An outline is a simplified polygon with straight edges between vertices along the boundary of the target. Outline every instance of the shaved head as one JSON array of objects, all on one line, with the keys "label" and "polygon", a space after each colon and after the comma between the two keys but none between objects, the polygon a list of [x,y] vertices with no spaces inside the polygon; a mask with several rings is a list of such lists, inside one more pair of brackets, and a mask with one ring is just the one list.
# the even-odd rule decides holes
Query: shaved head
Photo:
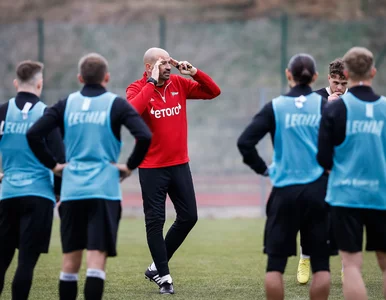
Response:
[{"label": "shaved head", "polygon": [[160,85],[170,78],[171,70],[171,58],[168,52],[163,49],[154,47],[147,50],[144,55],[143,59],[145,70],[147,77],[151,77],[153,70],[154,66],[158,66],[159,73],[157,75],[153,75]]},{"label": "shaved head", "polygon": [[170,57],[168,52],[163,49],[154,47],[149,49],[145,52],[143,59],[144,64],[154,64],[160,57],[164,59],[168,58]]}]

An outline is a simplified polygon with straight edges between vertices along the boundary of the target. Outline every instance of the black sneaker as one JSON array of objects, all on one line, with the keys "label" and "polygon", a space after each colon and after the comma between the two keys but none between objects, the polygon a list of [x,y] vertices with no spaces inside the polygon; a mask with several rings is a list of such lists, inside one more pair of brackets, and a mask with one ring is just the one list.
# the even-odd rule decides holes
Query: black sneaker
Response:
[{"label": "black sneaker", "polygon": [[172,283],[165,282],[161,284],[160,289],[160,294],[174,294],[174,288]]},{"label": "black sneaker", "polygon": [[161,288],[161,277],[159,275],[158,271],[154,271],[149,268],[147,268],[147,270],[145,272],[145,279],[146,279],[157,284],[159,288],[160,286]]}]

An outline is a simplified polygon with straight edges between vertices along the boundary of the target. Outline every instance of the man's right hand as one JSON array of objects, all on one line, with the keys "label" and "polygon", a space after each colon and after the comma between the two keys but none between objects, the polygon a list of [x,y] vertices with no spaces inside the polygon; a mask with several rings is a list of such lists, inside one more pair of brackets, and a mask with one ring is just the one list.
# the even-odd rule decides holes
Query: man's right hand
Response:
[{"label": "man's right hand", "polygon": [[336,92],[332,94],[328,97],[328,101],[333,101],[339,99],[342,94],[343,93],[337,92]]},{"label": "man's right hand", "polygon": [[163,61],[163,59],[161,58],[159,58],[154,65],[152,69],[151,77],[157,81],[159,81],[159,68]]},{"label": "man's right hand", "polygon": [[57,163],[55,167],[52,170],[54,174],[61,177],[62,175],[63,170],[66,166],[68,164],[63,164]]},{"label": "man's right hand", "polygon": [[125,179],[131,175],[132,171],[132,170],[129,169],[126,164],[120,164],[112,163],[114,166],[118,168],[120,175],[120,182],[121,182]]}]

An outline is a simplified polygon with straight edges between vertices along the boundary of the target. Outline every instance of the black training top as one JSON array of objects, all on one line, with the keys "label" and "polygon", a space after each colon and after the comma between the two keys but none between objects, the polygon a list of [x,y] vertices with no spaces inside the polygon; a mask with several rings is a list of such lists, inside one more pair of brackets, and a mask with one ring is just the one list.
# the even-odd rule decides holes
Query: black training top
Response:
[{"label": "black training top", "polygon": [[323,89],[316,90],[315,93],[317,93],[323,97],[323,98],[328,99],[329,95],[330,96],[326,89],[327,88],[321,88]]}]

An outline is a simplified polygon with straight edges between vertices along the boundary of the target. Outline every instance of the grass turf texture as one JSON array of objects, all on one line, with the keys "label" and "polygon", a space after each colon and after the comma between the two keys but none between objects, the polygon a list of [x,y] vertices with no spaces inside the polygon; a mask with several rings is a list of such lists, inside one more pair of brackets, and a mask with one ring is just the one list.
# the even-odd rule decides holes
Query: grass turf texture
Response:
[{"label": "grass turf texture", "polygon": [[[175,285],[176,294],[170,297],[174,299],[244,299],[265,299],[263,283],[266,263],[266,256],[262,254],[262,247],[264,220],[238,219],[232,220],[200,220],[187,239],[171,261],[170,266]],[[155,284],[144,280],[144,274],[145,269],[151,261],[145,238],[144,223],[142,219],[122,219],[120,227],[118,246],[118,257],[109,260],[107,266],[107,280],[105,286],[104,299],[158,299],[165,296],[158,294],[158,289]],[[58,279],[61,261],[61,253],[58,223],[57,219],[54,224],[50,253],[42,256],[36,268],[30,299],[58,299]],[[365,257],[363,272],[368,291],[369,299],[382,299],[381,273],[377,267],[374,253],[367,253]],[[291,258],[287,265],[285,277],[286,289],[286,299],[308,299],[308,285],[302,286],[296,283],[297,258]],[[332,283],[330,299],[343,299],[340,278],[340,261],[337,256],[331,259]],[[11,282],[15,269],[16,255],[7,275],[4,290],[1,299],[10,299]],[[80,275],[78,299],[83,299],[83,290],[86,269],[83,263]],[[169,220],[167,227],[171,224]]]}]

